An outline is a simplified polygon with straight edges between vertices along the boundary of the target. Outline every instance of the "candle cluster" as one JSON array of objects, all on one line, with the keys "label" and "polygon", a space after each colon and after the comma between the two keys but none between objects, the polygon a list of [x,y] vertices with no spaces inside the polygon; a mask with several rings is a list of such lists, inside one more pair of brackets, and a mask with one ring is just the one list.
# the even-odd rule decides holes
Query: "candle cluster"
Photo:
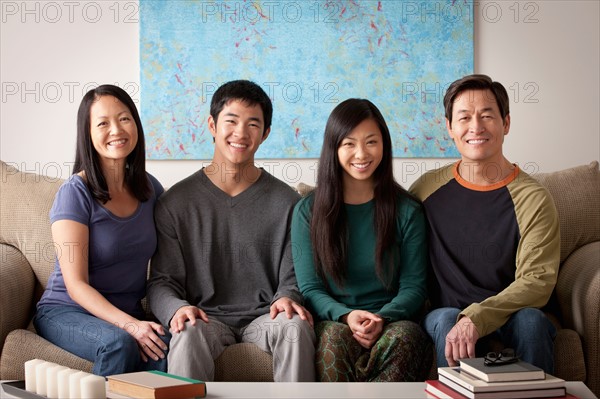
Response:
[{"label": "candle cluster", "polygon": [[80,399],[106,399],[106,387],[105,378],[85,372],[68,368],[57,364],[39,359],[35,359],[25,362],[25,390],[53,399]]}]

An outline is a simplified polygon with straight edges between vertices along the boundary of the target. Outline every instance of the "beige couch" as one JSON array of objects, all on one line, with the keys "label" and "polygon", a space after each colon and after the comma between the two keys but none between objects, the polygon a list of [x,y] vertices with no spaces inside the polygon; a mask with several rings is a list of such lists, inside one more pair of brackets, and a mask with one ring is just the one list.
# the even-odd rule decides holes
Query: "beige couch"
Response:
[{"label": "beige couch", "polygon": [[[33,358],[41,358],[73,368],[91,371],[91,363],[70,354],[44,340],[36,334],[31,324],[33,309],[53,269],[54,252],[48,219],[48,214],[55,194],[62,181],[30,173],[22,173],[5,163],[1,163],[0,202],[0,349],[0,379],[20,379],[24,377],[23,362]],[[557,313],[556,322],[560,327],[556,340],[556,359],[555,374],[567,380],[585,381],[596,394],[600,396],[600,357],[599,353],[600,331],[600,174],[597,161],[587,165],[549,174],[539,174],[535,176],[548,188],[556,203],[559,213],[562,236],[561,243],[561,269],[556,292],[560,309]],[[227,349],[216,362],[216,379],[227,381],[272,381],[271,357],[251,344],[237,344]]]}]

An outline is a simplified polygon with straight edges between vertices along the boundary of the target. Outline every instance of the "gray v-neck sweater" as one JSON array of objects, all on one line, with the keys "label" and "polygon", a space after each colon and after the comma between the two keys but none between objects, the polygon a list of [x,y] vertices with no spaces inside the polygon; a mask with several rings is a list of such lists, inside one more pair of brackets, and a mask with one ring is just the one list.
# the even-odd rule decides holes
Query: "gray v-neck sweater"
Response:
[{"label": "gray v-neck sweater", "polygon": [[191,304],[223,322],[234,327],[245,326],[258,316],[268,313],[270,304],[281,297],[288,297],[301,304],[302,298],[297,287],[293,266],[290,238],[290,222],[293,209],[300,196],[293,189],[263,170],[258,180],[242,193],[232,197],[222,191],[200,170],[167,190],[159,199],[155,211],[158,245],[151,264],[151,275],[148,285],[148,299],[152,312],[164,325],[168,325],[175,312],[181,307]]}]

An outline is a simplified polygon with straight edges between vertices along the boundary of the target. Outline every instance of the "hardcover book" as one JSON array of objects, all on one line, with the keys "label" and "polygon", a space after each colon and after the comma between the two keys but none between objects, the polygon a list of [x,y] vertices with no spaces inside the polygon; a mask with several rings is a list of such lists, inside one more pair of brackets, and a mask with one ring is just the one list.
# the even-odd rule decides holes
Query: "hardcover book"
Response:
[{"label": "hardcover book", "polygon": [[425,390],[432,395],[439,399],[504,399],[537,398],[547,398],[576,399],[576,397],[566,393],[564,388],[517,391],[491,392],[476,393],[465,390],[458,391],[448,386],[440,380],[427,380]]},{"label": "hardcover book", "polygon": [[544,380],[545,374],[543,370],[531,364],[521,360],[517,362],[513,363],[495,366],[486,366],[484,363],[484,358],[468,358],[460,360],[460,368],[465,371],[478,378],[488,382],[512,381],[527,380]]},{"label": "hardcover book", "polygon": [[546,378],[542,380],[534,380],[503,382],[487,382],[471,375],[458,367],[440,367],[438,370],[439,378],[451,381],[473,392],[477,392],[516,391],[538,389],[561,388],[565,389],[566,385],[564,380],[546,373]]},{"label": "hardcover book", "polygon": [[206,390],[205,383],[201,381],[182,377],[158,371],[145,371],[141,372],[128,373],[108,376],[108,390],[114,393],[127,396],[134,398],[167,399],[202,398],[206,396]]}]

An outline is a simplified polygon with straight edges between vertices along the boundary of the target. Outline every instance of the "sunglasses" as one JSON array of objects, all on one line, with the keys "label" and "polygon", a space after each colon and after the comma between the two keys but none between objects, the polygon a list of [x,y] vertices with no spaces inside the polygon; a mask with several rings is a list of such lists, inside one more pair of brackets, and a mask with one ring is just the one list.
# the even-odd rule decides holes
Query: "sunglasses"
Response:
[{"label": "sunglasses", "polygon": [[520,360],[515,354],[513,349],[508,348],[498,352],[488,352],[484,358],[484,365],[493,367],[494,366],[498,366],[508,364],[515,363]]}]

